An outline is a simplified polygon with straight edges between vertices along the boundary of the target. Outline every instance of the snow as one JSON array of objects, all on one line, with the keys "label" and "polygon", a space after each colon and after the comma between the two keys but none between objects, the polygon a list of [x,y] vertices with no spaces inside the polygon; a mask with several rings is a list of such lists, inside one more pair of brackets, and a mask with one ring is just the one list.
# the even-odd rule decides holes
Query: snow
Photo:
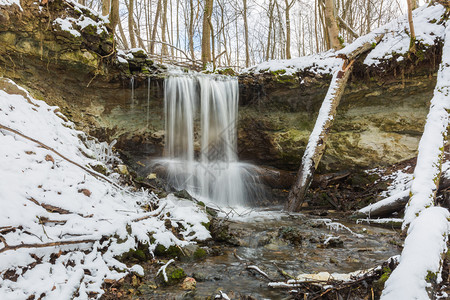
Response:
[{"label": "snow", "polygon": [[[429,273],[440,274],[442,254],[446,252],[447,235],[450,229],[448,219],[450,215],[447,209],[439,207],[431,207],[426,209],[411,223],[402,253],[400,258],[400,262],[396,269],[394,270],[385,284],[385,288],[382,294],[381,300],[400,299],[430,299],[426,289],[431,285],[425,280]],[[438,283],[440,279],[438,276]]]},{"label": "snow", "polygon": [[409,190],[405,190],[405,191],[400,192],[379,201],[373,204],[367,206],[359,210],[359,212],[366,214],[370,216],[371,212],[380,208],[387,205],[398,202],[404,198],[409,196]]},{"label": "snow", "polygon": [[345,62],[340,58],[340,67],[334,71],[332,79],[328,90],[324,100],[319,111],[318,117],[317,117],[314,128],[309,138],[302,160],[302,164],[301,168],[306,174],[302,177],[302,185],[305,185],[307,177],[310,177],[306,173],[307,171],[309,173],[313,166],[313,156],[321,138],[321,134],[324,128],[328,122],[332,121],[333,117],[331,113],[333,106],[333,100],[339,88],[338,82],[339,80],[338,75],[340,74]]},{"label": "snow", "polygon": [[[0,299],[25,299],[33,295],[38,297],[44,292],[47,299],[71,299],[75,290],[79,293],[78,299],[97,298],[103,293],[101,286],[105,279],[117,280],[132,272],[143,275],[143,268],[138,265],[128,267],[115,258],[137,247],[138,242],[148,245],[151,253],[157,244],[182,246],[209,238],[209,233],[201,223],[209,220],[202,208],[189,201],[179,199],[172,195],[160,200],[152,193],[118,187],[119,175],[113,172],[111,162],[120,162],[109,145],[91,141],[83,132],[75,130],[73,125],[55,107],[34,99],[25,91],[20,88],[24,95],[9,94],[0,89],[0,125],[13,129],[44,144],[55,151],[45,148],[4,128],[0,128],[0,207]],[[104,180],[105,176],[94,176],[85,170],[101,163],[111,174]],[[177,237],[164,226],[166,220],[178,223],[182,237]],[[48,244],[58,242],[67,243],[71,241],[80,242],[75,244],[54,246]],[[5,274],[8,270],[16,272],[17,280],[13,280]],[[61,213],[43,208],[49,205],[63,209]],[[15,85],[12,81],[0,78],[3,84]],[[156,207],[154,211],[146,212],[145,206]],[[23,244],[35,244],[42,247],[24,247]],[[56,152],[70,159],[72,163],[60,156]],[[14,251],[7,247],[18,246]]]},{"label": "snow", "polygon": [[387,281],[381,299],[387,300],[392,299],[430,299],[427,290],[432,284],[426,280],[430,275],[435,276],[438,284],[442,279],[440,275],[443,255],[447,250],[447,243],[450,226],[449,220],[450,214],[446,208],[434,207],[434,201],[436,190],[435,180],[441,176],[441,165],[443,157],[443,151],[448,124],[448,109],[450,109],[450,26],[446,27],[442,59],[437,77],[437,82],[423,134],[419,144],[419,152],[411,189],[412,198],[406,208],[403,226],[409,225],[408,232],[403,251],[401,255],[400,262]]},{"label": "snow", "polygon": [[[86,27],[91,26],[96,29],[96,34],[99,35],[105,32],[109,32],[105,26],[109,21],[101,16],[96,12],[88,8],[78,4],[74,6],[76,11],[77,10],[82,14],[76,19],[72,17],[60,18],[56,18],[53,22],[54,25],[59,25],[62,31],[66,31],[76,37],[80,37],[82,32]],[[90,11],[91,14],[100,20],[97,22],[93,20],[93,19],[82,13],[81,9]],[[73,4],[76,2],[68,1]]]},{"label": "snow", "polygon": [[[377,65],[395,56],[399,62],[404,59],[402,55],[407,54],[410,45],[409,26],[406,15],[378,28],[366,35],[360,37],[353,42],[337,52],[331,50],[323,53],[308,56],[282,60],[270,60],[243,70],[243,73],[257,73],[276,72],[281,75],[294,75],[304,71],[308,71],[318,75],[330,74],[337,70],[341,67],[341,59],[335,57],[340,54],[348,54],[366,43],[376,43],[375,39],[379,34],[384,34],[383,38],[368,54],[363,63],[368,66]],[[415,26],[416,39],[427,46],[431,46],[435,44],[436,40],[443,39],[445,27],[438,22],[445,13],[445,8],[440,4],[433,5],[425,5],[413,11],[414,24]]]},{"label": "snow", "polygon": [[[369,53],[364,62],[367,65],[376,65],[384,60],[392,58],[393,55],[404,55],[408,52],[410,43],[409,26],[406,14],[405,16],[399,18],[380,28],[385,30],[386,34],[377,46]],[[413,22],[416,35],[416,39],[426,45],[430,46],[434,44],[437,39],[443,39],[445,27],[442,25],[437,24],[445,12],[445,9],[442,5],[438,4],[439,5],[423,6],[413,11]],[[402,56],[397,59],[399,61],[403,60]]]},{"label": "snow", "polygon": [[422,210],[434,204],[434,198],[436,191],[435,179],[440,177],[441,171],[441,166],[447,128],[449,123],[450,95],[450,25],[446,30],[446,40],[443,47],[442,61],[440,65],[437,77],[437,82],[431,104],[424,131],[419,144],[417,164],[414,173],[414,179],[411,186],[411,192],[412,196],[405,212],[405,225],[409,224]]},{"label": "snow", "polygon": [[20,0],[0,0],[0,6],[10,6],[15,4],[16,5],[20,8],[21,11],[23,11],[22,6],[21,8]]},{"label": "snow", "polygon": [[166,273],[166,269],[169,265],[170,264],[174,262],[174,259],[170,259],[167,263],[162,266],[157,272],[156,276],[158,276],[162,271],[163,277],[165,282],[168,282],[168,278]]}]

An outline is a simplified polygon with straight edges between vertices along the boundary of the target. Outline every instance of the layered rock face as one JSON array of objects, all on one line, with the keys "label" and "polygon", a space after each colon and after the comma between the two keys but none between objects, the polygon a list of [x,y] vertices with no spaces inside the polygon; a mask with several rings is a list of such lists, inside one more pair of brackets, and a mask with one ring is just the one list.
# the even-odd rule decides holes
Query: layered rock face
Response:
[{"label": "layered rock face", "polygon": [[[326,152],[319,166],[319,171],[325,171],[355,168],[370,168],[395,163],[415,156],[425,121],[436,80],[435,73],[438,66],[432,63],[435,58],[439,62],[440,48],[436,46],[429,50],[426,59],[395,66],[384,66],[379,69],[371,68],[359,64],[353,73],[340,104],[327,144]],[[321,76],[309,74],[299,74],[288,76],[267,72],[263,74],[248,74],[241,76],[241,97],[239,143],[241,157],[288,170],[294,170],[298,168],[321,104],[327,92],[330,76]]]},{"label": "layered rock face", "polygon": [[[164,142],[164,107],[163,102],[165,69],[155,64],[140,52],[131,53],[123,59],[118,59],[108,24],[94,13],[71,2],[56,0],[44,4],[26,0],[21,0],[22,9],[16,5],[0,6],[0,75],[11,78],[33,91],[35,96],[60,107],[80,128],[104,140],[118,139],[117,147],[140,156],[161,156]],[[353,168],[371,168],[404,160],[415,156],[435,82],[435,74],[440,57],[441,45],[437,44],[424,52],[421,59],[406,59],[400,64],[388,60],[385,65],[375,68],[357,63],[341,103],[319,171],[323,172]],[[331,76],[315,74],[307,71],[287,76],[281,71],[258,74],[245,74],[240,76],[239,154],[241,159],[286,170],[295,170],[299,167],[306,144],[327,89]]]}]

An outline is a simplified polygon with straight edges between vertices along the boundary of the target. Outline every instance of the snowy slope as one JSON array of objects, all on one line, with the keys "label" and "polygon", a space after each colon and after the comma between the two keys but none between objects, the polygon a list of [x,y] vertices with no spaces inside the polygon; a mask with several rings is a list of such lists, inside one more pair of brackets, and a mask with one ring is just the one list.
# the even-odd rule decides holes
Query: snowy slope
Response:
[{"label": "snowy slope", "polygon": [[[9,80],[0,78],[0,181],[0,299],[25,299],[32,295],[38,297],[44,293],[46,299],[71,299],[76,291],[79,299],[96,298],[102,294],[101,285],[105,279],[118,279],[130,272],[144,272],[140,266],[128,267],[113,258],[135,247],[138,241],[150,244],[150,237],[156,240],[149,246],[150,252],[159,244],[166,246],[174,244],[185,245],[193,241],[209,238],[209,233],[200,222],[209,222],[206,214],[191,202],[179,200],[172,196],[161,200],[147,192],[121,188],[102,179],[100,175],[94,176],[82,168],[101,164],[110,169],[109,161],[116,160],[108,151],[108,147],[101,147],[93,141],[87,142],[85,134],[72,128],[73,124],[65,120],[57,108],[36,100]],[[4,128],[13,129],[53,149],[75,163],[71,163],[55,153]],[[164,226],[168,211],[174,227],[179,227],[184,238],[179,239]],[[119,175],[113,172],[106,180],[117,182]],[[19,94],[9,94],[1,88],[6,86],[9,91],[16,89]],[[146,212],[145,206],[154,207],[154,211]],[[93,157],[104,158],[103,163]]]}]

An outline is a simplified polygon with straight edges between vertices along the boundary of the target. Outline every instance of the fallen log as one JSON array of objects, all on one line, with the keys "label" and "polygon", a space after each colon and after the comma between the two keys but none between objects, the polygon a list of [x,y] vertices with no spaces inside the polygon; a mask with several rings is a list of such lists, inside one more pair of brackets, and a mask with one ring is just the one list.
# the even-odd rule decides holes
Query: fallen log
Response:
[{"label": "fallen log", "polygon": [[[360,210],[351,217],[355,218],[359,218],[365,216],[372,218],[385,217],[390,215],[393,213],[398,212],[404,209],[408,202],[410,198],[410,191],[409,189],[393,195],[377,202],[360,209]],[[440,184],[438,190],[440,192],[447,190],[450,186],[450,179],[441,176]]]}]

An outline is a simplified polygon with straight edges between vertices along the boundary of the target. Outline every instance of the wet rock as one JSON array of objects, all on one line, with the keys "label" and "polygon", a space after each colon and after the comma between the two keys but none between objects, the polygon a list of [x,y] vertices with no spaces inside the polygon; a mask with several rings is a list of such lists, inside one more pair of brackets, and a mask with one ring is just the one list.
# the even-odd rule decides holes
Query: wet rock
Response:
[{"label": "wet rock", "polygon": [[343,247],[343,243],[344,244],[340,237],[341,236],[333,236],[327,235],[329,236],[322,237],[321,240],[322,244],[318,245],[319,248],[338,248]]},{"label": "wet rock", "polygon": [[207,279],[207,275],[205,273],[201,272],[194,272],[192,275],[192,276],[196,281],[201,282],[209,280]]},{"label": "wet rock", "polygon": [[183,254],[181,258],[183,259],[181,260],[200,260],[206,257],[207,255],[207,251],[199,246],[195,244],[192,244],[185,246],[181,249]]},{"label": "wet rock", "polygon": [[210,223],[210,230],[212,238],[216,241],[221,242],[225,242],[232,245],[237,246],[241,245],[240,244],[237,238],[230,233],[230,229],[228,224],[226,224],[224,220],[213,218]]},{"label": "wet rock", "polygon": [[278,232],[278,236],[282,239],[287,241],[295,245],[301,245],[302,240],[303,238],[300,229],[293,227],[281,227]]}]

